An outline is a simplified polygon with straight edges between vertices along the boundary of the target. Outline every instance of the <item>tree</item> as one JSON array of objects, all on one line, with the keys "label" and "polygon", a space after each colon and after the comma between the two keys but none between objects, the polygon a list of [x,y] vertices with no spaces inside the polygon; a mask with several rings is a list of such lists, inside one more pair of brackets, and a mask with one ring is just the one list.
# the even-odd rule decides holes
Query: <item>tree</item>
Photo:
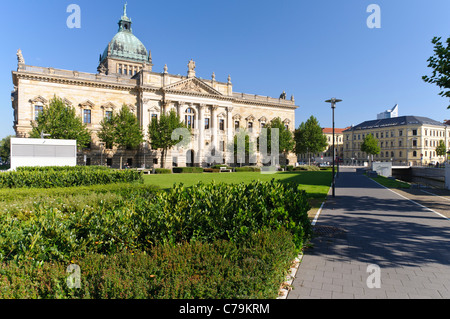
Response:
[{"label": "tree", "polygon": [[369,135],[366,135],[362,144],[361,145],[361,151],[369,155],[371,155],[371,160],[373,157],[373,155],[380,154],[381,149],[380,148],[378,145],[378,140],[371,134],[367,134]]},{"label": "tree", "polygon": [[323,152],[328,146],[327,139],[323,132],[321,127],[317,119],[312,115],[306,122],[302,122],[299,127],[295,130],[294,134],[295,146],[295,150],[296,154],[307,154],[309,162],[310,164],[310,154]]},{"label": "tree", "polygon": [[[422,78],[425,82],[435,84],[442,90],[439,94],[440,96],[450,98],[450,37],[446,41],[446,45],[443,44],[440,37],[434,37],[432,41],[434,45],[434,55],[427,60],[429,63],[428,67],[432,68],[432,76],[423,76]],[[447,108],[450,109],[450,104]]]},{"label": "tree", "polygon": [[185,146],[189,141],[186,136],[182,136],[178,135],[177,137],[173,139],[172,136],[177,129],[186,129],[190,136],[190,131],[184,123],[180,119],[180,118],[174,110],[172,110],[167,114],[161,114],[159,119],[153,118],[148,128],[150,143],[153,149],[161,149],[161,167],[164,167],[165,162],[168,150],[179,144],[183,142]]},{"label": "tree", "polygon": [[8,161],[8,160],[10,156],[11,136],[8,136],[6,137],[0,141],[0,157],[2,160],[3,161]]},{"label": "tree", "polygon": [[89,144],[91,140],[91,135],[85,124],[83,123],[81,118],[77,116],[75,108],[66,105],[63,100],[55,96],[37,117],[36,121],[32,122],[32,131],[29,136],[32,138],[40,138],[42,133],[49,134],[50,139],[61,139],[76,140],[78,148],[82,148]]},{"label": "tree", "polygon": [[279,138],[278,143],[279,141],[279,152],[285,155],[285,159],[287,154],[293,150],[295,145],[293,133],[286,127],[279,117],[276,117],[269,123],[264,128],[268,130],[262,130],[262,131],[258,139],[258,146],[263,138],[267,143],[267,153],[272,155],[270,157],[276,156],[276,154],[272,154],[272,137],[273,129],[278,129]]},{"label": "tree", "polygon": [[446,145],[445,147],[445,142],[442,140],[440,140],[438,145],[435,150],[437,155],[440,156],[446,156],[447,152]]},{"label": "tree", "polygon": [[137,118],[130,110],[127,105],[124,104],[118,114],[114,114],[109,118],[104,118],[100,124],[101,128],[97,136],[106,144],[107,148],[111,148],[116,147],[120,149],[137,149],[144,139],[143,133]]}]

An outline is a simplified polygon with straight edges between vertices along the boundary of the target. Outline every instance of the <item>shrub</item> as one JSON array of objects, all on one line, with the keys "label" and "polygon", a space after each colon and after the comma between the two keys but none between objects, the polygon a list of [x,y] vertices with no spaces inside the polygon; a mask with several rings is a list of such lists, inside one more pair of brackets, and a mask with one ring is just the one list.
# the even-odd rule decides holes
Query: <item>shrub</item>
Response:
[{"label": "shrub", "polygon": [[79,260],[70,261],[80,266],[81,274],[81,289],[69,289],[66,283],[68,276],[65,263],[39,263],[29,260],[20,263],[14,262],[0,264],[0,298],[16,299],[43,298],[49,299],[62,298],[111,299],[183,299],[187,298],[208,299],[265,299],[277,297],[278,288],[284,279],[288,268],[295,255],[295,247],[290,233],[282,229],[274,231],[264,231],[250,236],[247,242],[239,244],[230,241],[216,240],[210,243],[193,242],[176,245],[166,243],[154,247],[150,253],[123,251],[115,255],[107,256],[99,254],[90,254]]},{"label": "shrub", "polygon": [[205,168],[204,167],[203,172],[208,173],[219,173],[220,171],[220,169],[216,168]]},{"label": "shrub", "polygon": [[173,173],[203,173],[203,168],[199,167],[174,167],[173,169]]},{"label": "shrub", "polygon": [[242,167],[237,167],[235,168],[235,172],[260,172],[261,170],[261,168],[256,166],[246,166]]},{"label": "shrub", "polygon": [[298,166],[294,168],[294,171],[319,171],[320,169],[320,168],[314,165],[300,165],[302,166]]},{"label": "shrub", "polygon": [[155,174],[171,174],[172,172],[172,170],[171,169],[157,168],[155,170]]},{"label": "shrub", "polygon": [[64,187],[106,184],[124,182],[143,181],[141,172],[133,170],[117,170],[95,167],[78,166],[69,168],[49,167],[23,168],[16,171],[11,171],[0,174],[0,188],[43,188]]},{"label": "shrub", "polygon": [[178,184],[168,191],[156,191],[151,187],[125,188],[112,192],[86,195],[82,193],[72,196],[31,198],[19,208],[14,201],[2,206],[0,217],[0,261],[33,259],[42,261],[63,260],[83,256],[88,253],[112,254],[127,249],[147,251],[159,243],[168,242],[175,244],[195,240],[206,242],[212,242],[217,239],[230,240],[237,243],[247,241],[249,236],[264,230],[275,230],[283,227],[292,234],[296,246],[299,250],[311,234],[311,227],[307,214],[310,207],[307,201],[306,193],[293,183],[283,183],[273,180],[269,182],[254,182],[250,184],[198,184],[193,187],[187,188]]}]

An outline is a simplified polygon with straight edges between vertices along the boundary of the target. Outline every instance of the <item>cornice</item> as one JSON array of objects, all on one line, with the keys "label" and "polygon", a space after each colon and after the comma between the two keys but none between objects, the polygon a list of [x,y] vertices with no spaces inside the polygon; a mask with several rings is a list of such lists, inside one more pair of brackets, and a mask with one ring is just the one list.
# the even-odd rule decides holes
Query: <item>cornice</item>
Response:
[{"label": "cornice", "polygon": [[118,83],[109,82],[98,80],[93,80],[81,79],[74,77],[67,77],[55,75],[51,75],[35,73],[27,72],[13,71],[13,75],[19,79],[23,79],[38,80],[44,82],[58,83],[61,84],[83,86],[111,89],[120,90],[128,90],[137,88],[137,83],[136,85],[118,82]]}]

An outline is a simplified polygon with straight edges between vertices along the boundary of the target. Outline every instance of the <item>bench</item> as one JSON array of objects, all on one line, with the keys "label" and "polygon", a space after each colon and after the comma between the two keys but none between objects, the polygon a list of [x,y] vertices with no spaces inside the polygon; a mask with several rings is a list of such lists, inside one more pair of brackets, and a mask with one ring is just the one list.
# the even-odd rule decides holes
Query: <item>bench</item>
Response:
[{"label": "bench", "polygon": [[221,173],[224,172],[232,172],[232,169],[228,169],[227,167],[220,167],[220,171]]}]

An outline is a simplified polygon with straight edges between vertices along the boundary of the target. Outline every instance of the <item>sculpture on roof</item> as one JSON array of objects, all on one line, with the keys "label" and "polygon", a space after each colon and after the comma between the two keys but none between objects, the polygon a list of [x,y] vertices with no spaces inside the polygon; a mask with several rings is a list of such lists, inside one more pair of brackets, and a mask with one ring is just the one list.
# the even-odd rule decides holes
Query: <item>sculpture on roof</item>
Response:
[{"label": "sculpture on roof", "polygon": [[286,93],[284,90],[283,92],[280,96],[280,99],[284,99],[285,101],[286,97]]},{"label": "sculpture on roof", "polygon": [[21,49],[18,49],[17,54],[18,64],[25,64],[25,63]]}]

